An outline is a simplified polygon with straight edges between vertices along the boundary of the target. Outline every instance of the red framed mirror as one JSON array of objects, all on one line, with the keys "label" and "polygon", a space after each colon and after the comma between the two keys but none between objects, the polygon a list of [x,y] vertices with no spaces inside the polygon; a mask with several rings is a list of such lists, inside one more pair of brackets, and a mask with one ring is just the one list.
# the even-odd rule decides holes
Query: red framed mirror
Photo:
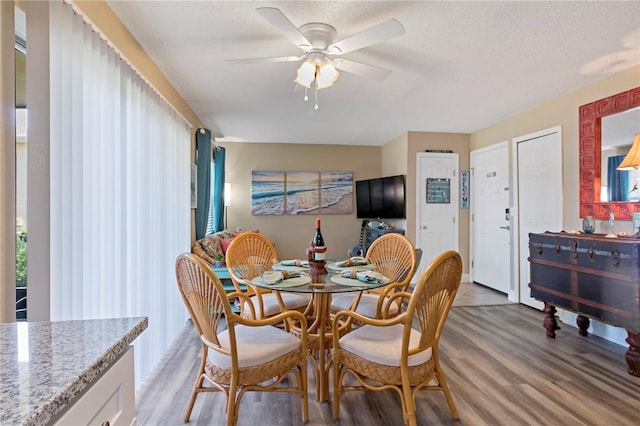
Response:
[{"label": "red framed mirror", "polygon": [[597,219],[609,219],[609,213],[613,212],[616,220],[631,220],[634,212],[640,212],[640,202],[617,201],[611,202],[601,201],[600,193],[601,189],[601,140],[602,118],[607,116],[640,106],[640,86],[630,90],[613,95],[579,107],[579,147],[580,217],[592,216]]}]

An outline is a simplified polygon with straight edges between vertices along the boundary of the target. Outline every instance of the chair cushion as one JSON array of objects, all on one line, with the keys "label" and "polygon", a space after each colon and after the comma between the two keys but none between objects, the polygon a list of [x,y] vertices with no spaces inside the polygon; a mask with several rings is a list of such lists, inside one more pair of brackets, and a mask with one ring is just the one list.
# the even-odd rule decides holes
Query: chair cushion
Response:
[{"label": "chair cushion", "polygon": [[[300,347],[300,340],[295,336],[273,326],[259,326],[255,327],[251,326],[237,325],[235,329],[236,340],[238,352],[238,359],[239,367],[250,367],[266,363],[279,357]],[[209,348],[208,355],[209,361],[220,367],[231,367],[231,357],[220,353]],[[228,329],[218,334],[219,341],[223,347],[229,348],[229,331]]]},{"label": "chair cushion", "polygon": [[[373,362],[384,365],[396,367],[400,366],[401,347],[403,327],[400,323],[392,326],[382,327],[369,325],[365,325],[354,330],[344,336],[340,340],[340,346],[344,349],[356,355]],[[432,349],[428,348],[420,353],[410,356],[408,360],[408,366],[415,366],[423,363],[429,360],[432,355]],[[409,347],[415,347],[419,341],[420,335],[419,330],[411,329]]]},{"label": "chair cushion", "polygon": [[[259,303],[256,296],[251,296],[251,302],[253,303],[257,319],[273,316],[281,312],[275,293],[262,294],[263,305],[264,309],[263,316],[261,316],[258,307]],[[303,307],[307,305],[309,301],[307,296],[281,292],[281,297],[286,308],[291,310]],[[244,310],[248,312],[250,311],[250,307],[248,306],[248,302],[245,302]]]},{"label": "chair cushion", "polygon": [[351,306],[355,297],[355,295],[351,294],[348,294],[344,295],[340,295],[336,297],[333,298],[331,304],[332,308],[337,308],[340,310],[345,310],[350,309]]},{"label": "chair cushion", "polygon": [[[356,312],[371,318],[376,318],[376,311],[378,300],[380,296],[375,294],[365,294],[362,295],[357,307]],[[355,296],[353,295],[341,295],[332,300],[332,307],[343,310],[350,309],[352,303]],[[396,314],[398,310],[397,304],[392,304],[389,309],[389,314],[392,315]],[[383,311],[389,299],[385,297],[385,301],[383,304]]]}]

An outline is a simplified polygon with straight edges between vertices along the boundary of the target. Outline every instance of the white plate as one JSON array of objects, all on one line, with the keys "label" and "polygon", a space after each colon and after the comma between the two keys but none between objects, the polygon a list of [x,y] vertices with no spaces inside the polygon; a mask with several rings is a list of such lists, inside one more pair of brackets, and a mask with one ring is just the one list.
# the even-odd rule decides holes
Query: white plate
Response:
[{"label": "white plate", "polygon": [[253,283],[260,286],[265,286],[271,288],[278,289],[299,286],[305,285],[311,283],[311,278],[308,276],[302,276],[289,278],[282,281],[276,284],[266,284],[260,275],[252,280],[252,284]]},{"label": "white plate", "polygon": [[272,269],[274,270],[287,271],[308,271],[309,267],[289,265],[283,265],[279,262],[272,265]]},{"label": "white plate", "polygon": [[330,276],[331,281],[336,284],[348,286],[364,287],[371,286],[381,286],[386,284],[370,283],[364,282],[359,280],[350,278],[344,277],[338,274]]},{"label": "white plate", "polygon": [[326,265],[326,269],[334,271],[358,270],[371,270],[375,269],[375,265],[371,264],[348,266],[343,267],[341,266],[337,266],[338,262],[334,262]]}]

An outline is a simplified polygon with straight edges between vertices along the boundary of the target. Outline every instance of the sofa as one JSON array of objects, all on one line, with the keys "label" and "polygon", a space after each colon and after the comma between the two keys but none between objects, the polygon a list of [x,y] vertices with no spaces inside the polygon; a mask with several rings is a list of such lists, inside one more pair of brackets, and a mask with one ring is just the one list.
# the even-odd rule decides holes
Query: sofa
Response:
[{"label": "sofa", "polygon": [[223,230],[207,236],[196,241],[192,247],[192,253],[200,257],[210,264],[214,264],[216,261],[216,255],[220,255],[224,259],[226,252],[226,250],[233,238],[243,232],[259,232],[259,229],[244,231],[241,228],[233,232],[227,230]]}]

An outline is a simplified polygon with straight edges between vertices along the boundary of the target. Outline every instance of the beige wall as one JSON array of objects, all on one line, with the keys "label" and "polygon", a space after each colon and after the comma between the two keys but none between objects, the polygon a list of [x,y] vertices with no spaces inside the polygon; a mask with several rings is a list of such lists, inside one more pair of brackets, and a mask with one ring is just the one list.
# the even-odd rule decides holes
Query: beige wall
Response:
[{"label": "beige wall", "polygon": [[386,176],[403,175],[407,173],[407,160],[408,138],[408,133],[403,133],[402,135],[387,143],[382,147],[381,153],[381,157],[383,160],[381,166],[381,176]]},{"label": "beige wall", "polygon": [[[381,147],[381,172],[378,177],[401,175],[407,175],[407,160],[408,138],[408,133],[404,133]],[[413,241],[415,240],[407,233],[406,220],[396,220],[387,220],[384,222],[398,229],[404,229],[407,236]],[[414,194],[407,192],[405,195],[407,202]]]},{"label": "beige wall", "polygon": [[[414,243],[416,239],[416,182],[417,176],[416,171],[417,153],[422,152],[426,149],[449,150],[459,154],[459,171],[469,170],[469,134],[424,132],[408,132],[407,165],[407,219],[406,223],[407,235]],[[459,251],[463,260],[463,272],[468,274],[469,242],[469,209],[459,209]]]},{"label": "beige wall", "polygon": [[239,227],[247,230],[257,228],[275,243],[280,258],[305,258],[305,251],[314,232],[315,218],[320,217],[322,222],[322,231],[327,247],[327,258],[345,258],[348,250],[359,243],[361,221],[356,218],[355,201],[354,197],[353,213],[349,215],[289,215],[257,216],[251,215],[251,172],[255,170],[272,171],[352,171],[354,181],[368,178],[379,177],[381,172],[381,147],[356,146],[254,143],[220,143],[226,150],[225,172],[227,181],[231,184],[232,199],[228,211],[228,228],[234,230]]},{"label": "beige wall", "polygon": [[[232,204],[228,209],[228,228],[233,229],[240,227],[246,230],[257,228],[275,242],[280,258],[296,258],[302,256],[313,231],[315,215],[251,216],[250,183],[252,170],[291,171],[353,171],[354,180],[401,174],[407,174],[407,221],[388,221],[397,227],[405,229],[407,236],[415,243],[415,232],[416,154],[427,149],[450,149],[459,154],[460,170],[469,170],[469,135],[463,134],[416,132],[408,132],[380,147],[307,145],[297,144],[219,143],[227,149],[226,164],[226,181],[232,184]],[[321,215],[323,232],[328,248],[328,258],[342,258],[359,240],[361,222],[355,216],[355,203],[353,215]],[[464,271],[468,272],[467,264],[469,241],[469,209],[460,209],[459,246],[465,265]]]},{"label": "beige wall", "polygon": [[[564,229],[581,229],[581,220],[579,216],[579,171],[578,154],[579,150],[578,131],[578,108],[583,105],[608,96],[640,86],[640,66],[636,66],[586,87],[559,97],[551,101],[471,134],[471,150],[488,146],[506,140],[556,126],[561,126],[562,130],[563,180],[563,187]],[[616,227],[616,231],[631,231],[631,223],[627,221],[621,221]],[[602,229],[602,225],[598,223],[597,228]]]}]

